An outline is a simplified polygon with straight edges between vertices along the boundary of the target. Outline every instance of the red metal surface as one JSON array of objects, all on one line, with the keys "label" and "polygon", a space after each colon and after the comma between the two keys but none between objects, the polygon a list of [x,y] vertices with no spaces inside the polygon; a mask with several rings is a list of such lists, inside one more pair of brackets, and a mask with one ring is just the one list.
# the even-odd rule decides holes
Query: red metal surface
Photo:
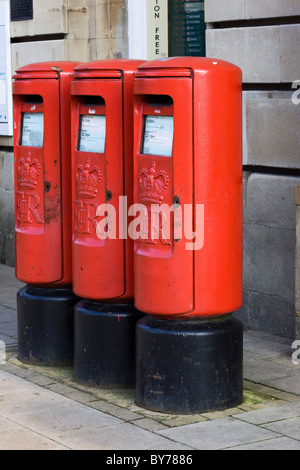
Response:
[{"label": "red metal surface", "polygon": [[[74,80],[72,84],[72,132],[73,244],[73,289],[76,294],[84,298],[95,300],[114,299],[124,300],[133,298],[133,241],[128,238],[120,238],[119,209],[119,196],[126,196],[128,205],[132,204],[133,198],[132,190],[133,184],[133,75],[141,61],[120,59],[91,62],[75,68]],[[80,115],[106,116],[106,135],[104,151],[102,153],[78,150]],[[97,208],[107,203],[115,207],[116,219],[116,238],[109,237],[104,240],[97,236],[97,225],[103,217],[97,216]]]},{"label": "red metal surface", "polygon": [[[134,118],[134,203],[147,204],[144,187],[156,198],[155,180],[159,178],[159,173],[165,175],[165,188],[158,203],[170,205],[174,200],[179,200],[183,213],[183,228],[186,216],[184,205],[192,203],[193,229],[196,225],[196,203],[204,209],[204,243],[198,250],[186,250],[186,243],[196,240],[187,240],[184,231],[181,239],[164,239],[152,240],[150,236],[145,240],[135,240],[134,249],[135,280],[134,295],[136,308],[153,316],[176,318],[208,317],[222,315],[236,310],[242,306],[242,131],[241,108],[241,72],[238,67],[223,61],[205,58],[185,57],[153,61],[141,65],[135,79]],[[172,157],[142,154],[141,147],[144,114],[168,113],[174,117],[174,136]],[[173,102],[173,108],[168,111],[162,96],[169,96]],[[157,103],[150,112],[147,104],[149,100]],[[145,184],[145,173],[149,177]]]},{"label": "red metal surface", "polygon": [[[15,188],[15,241],[16,263],[15,272],[18,279],[29,284],[40,285],[66,285],[72,283],[71,236],[71,176],[70,139],[70,85],[72,71],[78,62],[46,62],[33,64],[20,68],[14,76],[13,87],[14,117]],[[21,145],[22,119],[23,113],[43,113],[44,136],[42,146]]]}]

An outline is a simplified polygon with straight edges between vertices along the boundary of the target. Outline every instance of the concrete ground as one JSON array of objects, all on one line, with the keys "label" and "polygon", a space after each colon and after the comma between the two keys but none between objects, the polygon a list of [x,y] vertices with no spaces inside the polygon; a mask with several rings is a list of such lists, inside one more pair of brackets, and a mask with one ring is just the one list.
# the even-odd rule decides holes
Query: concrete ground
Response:
[{"label": "concrete ground", "polygon": [[79,384],[74,381],[72,368],[55,368],[25,365],[17,360],[17,327],[16,294],[22,284],[14,278],[14,269],[0,264],[0,450],[75,450],[180,451],[208,450],[223,449],[246,450],[300,450],[300,364],[293,364],[292,357],[294,352],[294,362],[300,362],[300,347],[293,349],[292,340],[252,331],[244,331],[244,401],[240,406],[220,412],[212,412],[195,415],[167,415],[142,409],[135,405],[134,390],[104,390]]}]

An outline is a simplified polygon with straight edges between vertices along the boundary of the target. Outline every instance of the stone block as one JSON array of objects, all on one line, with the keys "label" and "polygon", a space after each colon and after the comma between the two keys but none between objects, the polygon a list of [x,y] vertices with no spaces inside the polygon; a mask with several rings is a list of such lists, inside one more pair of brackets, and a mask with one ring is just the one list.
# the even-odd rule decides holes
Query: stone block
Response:
[{"label": "stone block", "polygon": [[0,190],[11,191],[15,190],[14,189],[14,157],[12,152],[10,152],[0,151]]},{"label": "stone block", "polygon": [[266,294],[287,300],[294,303],[295,299],[295,243],[296,239],[294,230],[277,229],[263,226],[246,224],[244,227],[244,285],[245,289]]},{"label": "stone block", "polygon": [[93,1],[90,1],[89,3],[88,14],[88,23],[89,35],[89,39],[95,39],[96,37],[96,31],[97,15],[97,11],[96,7],[97,3],[97,0]]},{"label": "stone block", "polygon": [[11,45],[12,67],[13,73],[20,67],[28,64],[43,61],[47,61],[68,60],[68,49],[66,40],[55,40],[51,41],[39,41],[19,43],[14,43]]},{"label": "stone block", "polygon": [[95,0],[92,6],[89,7],[89,35],[90,39],[122,38],[126,45],[127,39],[127,32],[126,27],[127,19],[126,0],[117,0],[111,3],[103,0]]},{"label": "stone block", "polygon": [[0,136],[0,147],[13,147],[13,137],[11,136]]},{"label": "stone block", "polygon": [[205,0],[205,21],[209,23],[214,22],[227,21],[240,19],[244,19],[245,13],[244,0],[232,0],[229,2],[226,0]]},{"label": "stone block", "polygon": [[5,230],[7,234],[8,233],[10,234],[14,229],[14,191],[10,191],[2,190],[0,196],[1,194],[1,199],[3,203],[3,208],[2,213],[3,217],[2,230]]},{"label": "stone block", "polygon": [[92,37],[96,39],[101,39],[101,38],[105,39],[109,38],[110,34],[110,8],[108,4],[106,3],[96,1],[96,8],[95,29],[95,33]]},{"label": "stone block", "polygon": [[264,0],[263,2],[260,0],[232,0],[229,2],[226,0],[205,0],[205,13],[207,22],[217,22],[234,20],[257,19],[283,17],[300,15],[300,5],[298,0]]},{"label": "stone block", "polygon": [[[264,331],[275,335],[289,338],[293,338],[295,335],[295,327],[297,328],[297,324],[295,325],[295,309],[294,302],[283,299],[277,296],[270,295],[259,292],[244,290],[243,294],[244,300],[243,307],[233,314],[242,322],[245,329],[251,329],[259,331]],[[300,325],[300,317],[299,319],[299,327]]]},{"label": "stone block", "polygon": [[298,0],[264,0],[263,2],[260,0],[244,0],[245,9],[244,12],[244,19],[270,18],[283,17],[300,15],[300,5]]},{"label": "stone block", "polygon": [[15,224],[14,217],[14,157],[12,152],[6,152],[2,151],[0,154],[0,263],[14,266],[15,262],[14,237],[14,228]]},{"label": "stone block", "polygon": [[244,220],[245,224],[274,228],[281,230],[286,230],[295,231],[296,209],[294,202],[294,191],[295,185],[300,184],[300,177],[273,175],[268,174],[252,173],[247,181],[247,187],[246,196],[247,202],[244,214]]},{"label": "stone block", "polygon": [[83,39],[87,40],[89,37],[89,0],[69,0],[68,5],[68,33],[74,35],[74,39]]},{"label": "stone block", "polygon": [[295,204],[299,206],[300,206],[300,185],[296,185],[295,188]]},{"label": "stone block", "polygon": [[7,191],[3,189],[0,189],[0,263],[9,265],[14,267],[14,191]]},{"label": "stone block", "polygon": [[295,321],[295,285],[296,287],[296,310],[300,311],[300,248],[299,252],[299,263],[296,257],[296,271],[295,267],[296,223],[300,241],[299,214],[296,218],[296,206],[294,202],[295,186],[300,185],[300,177],[264,174],[260,173],[244,173],[244,273],[244,298],[243,307],[236,313],[245,327],[264,331],[286,337],[293,338],[298,327]]},{"label": "stone block", "polygon": [[272,334],[289,338],[294,338],[295,334],[295,306],[293,300],[289,301],[277,296],[270,295],[258,292],[251,292],[250,297],[251,297],[249,309],[250,315],[250,323],[255,330],[261,330]]},{"label": "stone block", "polygon": [[13,267],[15,266],[15,248],[14,235],[13,231],[10,235],[0,240],[0,260],[1,264],[4,264]]},{"label": "stone block", "polygon": [[111,33],[112,37],[115,38],[122,39],[126,42],[127,35],[126,28],[127,17],[126,2],[125,0],[116,0],[110,3]]},{"label": "stone block", "polygon": [[[280,26],[280,81],[287,83],[292,82],[296,80],[300,80],[300,52],[299,48],[300,38],[300,24],[293,25],[286,25]],[[299,10],[299,4],[298,7]],[[299,109],[298,112],[299,115]]]},{"label": "stone block", "polygon": [[245,165],[256,165],[273,167],[292,168],[300,169],[300,142],[299,138],[300,118],[299,105],[293,104],[292,99],[293,90],[289,91],[243,91],[243,138],[244,142],[243,155],[243,161]]},{"label": "stone block", "polygon": [[90,40],[90,48],[91,60],[99,60],[111,58],[119,58],[126,57],[126,52],[124,51],[125,47],[121,40],[103,39],[96,39],[94,40]]},{"label": "stone block", "polygon": [[298,46],[300,35],[300,24],[294,24],[292,25],[282,25],[236,28],[207,29],[206,34],[206,56],[226,60],[235,64],[243,70],[243,83],[272,83],[291,82],[300,78],[300,51]]},{"label": "stone block", "polygon": [[[126,0],[120,0],[108,4],[102,1],[96,1],[96,14],[95,31],[94,36],[89,36],[97,41],[94,44],[94,52],[96,44],[97,54],[102,58],[125,57],[127,56],[127,31],[125,26],[127,21],[126,12]],[[108,48],[103,41],[103,44],[100,40],[106,40],[109,39],[111,44]],[[104,47],[104,51],[100,51],[102,47]]]},{"label": "stone block", "polygon": [[295,226],[296,222],[296,207],[294,203],[294,186],[300,182],[300,177],[273,175],[253,173],[248,177],[245,195],[246,200],[244,206],[244,286],[246,290],[272,295],[294,303],[295,293],[295,256],[296,234]]},{"label": "stone block", "polygon": [[105,53],[105,57],[103,56],[102,55],[104,51],[98,48],[98,40],[96,39],[90,39],[89,43],[90,61],[99,60],[106,58],[106,52],[107,50],[109,54],[109,40],[102,40],[104,44]]},{"label": "stone block", "polygon": [[264,27],[240,28],[212,29],[206,30],[206,55],[209,57],[226,60],[240,67],[243,73],[243,83],[276,83],[280,81],[280,51],[279,26],[268,26]]},{"label": "stone block", "polygon": [[66,42],[67,44],[68,56],[68,60],[82,62],[86,62],[90,60],[89,42],[85,39],[80,39],[68,38]]},{"label": "stone block", "polygon": [[4,152],[3,159],[3,189],[7,191],[13,191],[14,189],[14,156],[12,152]]},{"label": "stone block", "polygon": [[68,0],[33,0],[33,19],[29,20],[17,21],[11,22],[11,37],[13,38],[39,35],[54,34],[63,34],[67,33],[67,8]]}]

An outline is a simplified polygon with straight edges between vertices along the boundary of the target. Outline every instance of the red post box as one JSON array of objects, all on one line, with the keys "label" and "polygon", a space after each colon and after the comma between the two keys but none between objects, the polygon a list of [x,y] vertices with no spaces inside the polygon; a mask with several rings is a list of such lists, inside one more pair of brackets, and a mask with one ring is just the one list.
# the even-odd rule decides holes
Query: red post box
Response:
[{"label": "red post box", "polygon": [[[73,224],[72,235],[73,257],[73,292],[84,299],[74,308],[75,322],[75,331],[74,372],[76,380],[104,386],[132,386],[135,370],[134,354],[135,342],[134,335],[136,322],[142,315],[133,307],[133,241],[127,235],[126,211],[123,206],[131,205],[133,201],[133,86],[134,73],[141,61],[125,59],[112,59],[87,63],[76,67],[72,87],[72,178]],[[107,220],[107,212],[112,219]]]},{"label": "red post box", "polygon": [[[15,173],[15,229],[16,277],[28,285],[18,293],[19,348],[19,358],[29,362],[69,362],[71,353],[67,350],[72,340],[72,308],[75,298],[71,290],[72,276],[71,225],[71,164],[70,141],[70,91],[71,75],[78,62],[44,62],[31,64],[18,69],[13,79]],[[47,331],[43,331],[45,320],[49,315]],[[59,333],[63,335],[60,347],[58,337]],[[56,347],[51,334],[56,335]],[[70,340],[66,341],[65,333]]]},{"label": "red post box", "polygon": [[[137,390],[138,403],[157,410],[180,412],[198,411],[212,407],[222,407],[241,400],[241,324],[230,315],[242,306],[242,158],[241,73],[240,68],[224,61],[206,58],[179,57],[149,62],[141,65],[135,79],[134,116],[134,202],[146,208],[134,246],[135,282],[134,295],[136,308],[149,315],[139,322],[137,339],[139,380]],[[230,377],[231,390],[225,384],[222,391],[213,380],[213,358],[206,353],[201,355],[195,353],[195,346],[201,351],[205,342],[204,350],[219,351],[228,367],[218,369],[220,383],[227,384]],[[169,338],[179,343],[171,355],[168,349],[165,362],[160,347]],[[191,378],[198,372],[208,378],[205,385]],[[231,341],[237,345],[229,354],[227,346]],[[189,360],[181,348],[191,348]],[[168,385],[171,397],[165,392]],[[220,342],[222,334],[227,339]]]}]

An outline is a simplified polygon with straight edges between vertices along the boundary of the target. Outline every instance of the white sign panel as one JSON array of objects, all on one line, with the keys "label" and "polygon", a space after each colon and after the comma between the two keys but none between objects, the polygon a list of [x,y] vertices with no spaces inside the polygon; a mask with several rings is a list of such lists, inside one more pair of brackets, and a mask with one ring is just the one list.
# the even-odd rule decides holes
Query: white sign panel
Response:
[{"label": "white sign panel", "polygon": [[10,24],[9,1],[5,1],[1,0],[0,3],[0,135],[13,135],[12,114],[12,104],[11,67],[10,44]]},{"label": "white sign panel", "polygon": [[22,123],[21,146],[43,147],[44,125],[44,118],[43,113],[23,113]]},{"label": "white sign panel", "polygon": [[81,117],[80,130],[79,151],[91,152],[96,153],[104,153],[105,146],[106,128],[106,117],[103,115],[82,115]]},{"label": "white sign panel", "polygon": [[147,58],[151,60],[152,59],[156,59],[168,57],[168,0],[147,0]]},{"label": "white sign panel", "polygon": [[142,153],[152,155],[156,155],[170,157],[172,156],[173,140],[174,127],[173,124],[173,116],[154,116],[150,115],[145,117],[144,136],[143,145],[143,149]]}]

